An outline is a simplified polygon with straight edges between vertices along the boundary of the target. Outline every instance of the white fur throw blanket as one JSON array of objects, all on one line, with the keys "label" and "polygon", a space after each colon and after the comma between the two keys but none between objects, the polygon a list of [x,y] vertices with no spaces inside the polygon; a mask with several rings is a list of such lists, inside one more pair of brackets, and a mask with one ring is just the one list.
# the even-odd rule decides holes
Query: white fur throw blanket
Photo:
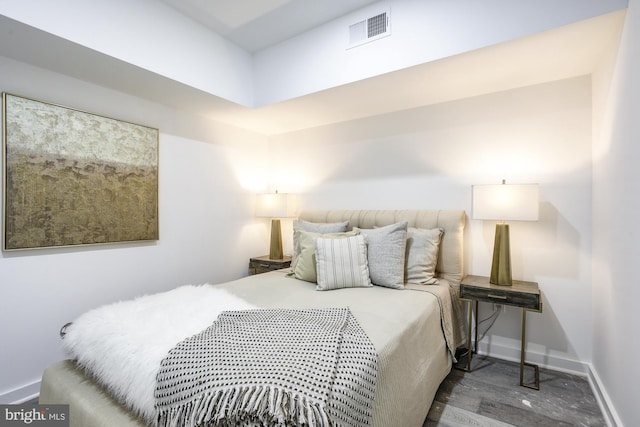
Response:
[{"label": "white fur throw blanket", "polygon": [[225,312],[206,330],[185,340],[176,346],[163,361],[156,389],[159,426],[238,426],[242,425],[327,427],[332,426],[366,426],[370,423],[376,385],[377,355],[373,346],[349,310],[345,308],[304,309],[272,309]]},{"label": "white fur throw blanket", "polygon": [[188,285],[166,292],[145,296],[129,301],[115,303],[92,310],[82,315],[67,328],[62,344],[67,354],[109,390],[119,400],[144,418],[149,424],[155,419],[155,403],[154,392],[157,376],[162,361],[173,347],[183,340],[208,328],[223,310],[244,310],[256,307],[222,289],[217,289],[212,285],[192,286]]}]

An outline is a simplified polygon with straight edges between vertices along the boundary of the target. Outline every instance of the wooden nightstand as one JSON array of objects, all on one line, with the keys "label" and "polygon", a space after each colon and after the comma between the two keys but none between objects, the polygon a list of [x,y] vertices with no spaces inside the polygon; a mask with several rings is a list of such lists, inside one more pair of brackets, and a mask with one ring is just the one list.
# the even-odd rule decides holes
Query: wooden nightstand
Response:
[{"label": "wooden nightstand", "polygon": [[249,269],[249,274],[251,275],[258,274],[281,269],[291,267],[291,256],[285,256],[281,259],[270,259],[268,255],[265,256],[250,258]]},{"label": "wooden nightstand", "polygon": [[[478,301],[514,306],[522,308],[522,319],[520,377],[520,385],[526,387],[539,390],[539,369],[538,365],[525,362],[526,333],[526,311],[542,312],[542,304],[540,291],[537,283],[513,280],[513,286],[504,286],[489,284],[489,277],[469,275],[463,278],[460,285],[459,298],[469,303],[469,310],[467,348],[468,353],[466,367],[461,369],[471,371],[472,354],[477,351],[478,332],[477,325]],[[524,383],[524,366],[535,368],[535,383]],[[473,349],[471,346],[472,318],[475,319],[475,340]],[[475,315],[472,313],[475,305]]]}]

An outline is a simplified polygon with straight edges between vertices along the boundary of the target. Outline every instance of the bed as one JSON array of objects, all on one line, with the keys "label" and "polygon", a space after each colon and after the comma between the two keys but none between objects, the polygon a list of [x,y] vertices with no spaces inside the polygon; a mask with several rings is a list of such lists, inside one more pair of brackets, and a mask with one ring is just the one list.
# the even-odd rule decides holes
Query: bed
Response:
[{"label": "bed", "polygon": [[[375,397],[372,401],[371,424],[375,426],[422,426],[439,385],[451,369],[456,348],[465,341],[461,307],[456,295],[463,271],[463,231],[465,223],[465,211],[447,210],[353,210],[349,211],[311,211],[300,213],[299,220],[314,224],[348,222],[347,231],[361,231],[381,229],[405,221],[410,229],[427,230],[442,229],[435,267],[436,283],[427,285],[406,283],[399,289],[377,286],[318,291],[318,284],[296,278],[289,269],[245,277],[228,283],[199,287],[199,291],[228,293],[242,302],[230,310],[246,307],[263,309],[318,310],[346,307],[369,339],[377,355],[377,367]],[[48,367],[43,375],[39,400],[41,404],[69,404],[71,426],[144,426],[150,423],[148,414],[106,383],[100,383],[100,375],[80,366],[70,359],[57,362]],[[174,340],[178,341],[190,335],[180,336],[179,330]],[[101,350],[103,355],[111,357],[111,351]],[[194,302],[192,310],[203,310]],[[198,298],[203,305],[204,298]]]}]

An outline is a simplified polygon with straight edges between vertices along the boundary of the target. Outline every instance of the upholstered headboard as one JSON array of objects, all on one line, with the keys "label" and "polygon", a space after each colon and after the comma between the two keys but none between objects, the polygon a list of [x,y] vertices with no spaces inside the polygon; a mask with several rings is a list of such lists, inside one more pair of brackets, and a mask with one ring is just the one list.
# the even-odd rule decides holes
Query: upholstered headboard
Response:
[{"label": "upholstered headboard", "polygon": [[423,228],[427,229],[440,228],[444,230],[436,270],[437,276],[449,280],[454,286],[458,286],[463,276],[463,234],[465,223],[465,212],[461,210],[315,210],[301,212],[298,218],[312,222],[334,222],[349,221],[349,230],[355,227],[367,229],[391,224],[407,220],[409,227]]}]

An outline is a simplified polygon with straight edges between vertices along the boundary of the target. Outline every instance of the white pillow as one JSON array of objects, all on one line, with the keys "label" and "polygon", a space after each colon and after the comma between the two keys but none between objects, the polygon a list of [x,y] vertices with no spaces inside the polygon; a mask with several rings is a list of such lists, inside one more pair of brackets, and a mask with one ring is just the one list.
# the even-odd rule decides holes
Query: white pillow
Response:
[{"label": "white pillow", "polygon": [[414,284],[427,285],[437,284],[439,283],[435,276],[440,244],[443,230],[439,228],[433,229],[408,228],[406,257],[405,282]]},{"label": "white pillow", "polygon": [[315,238],[316,254],[317,284],[316,289],[321,291],[345,288],[366,287],[371,287],[372,285],[369,275],[367,256],[367,246],[363,236],[358,235],[350,237],[335,239],[319,237]]},{"label": "white pillow", "polygon": [[368,261],[371,281],[375,285],[398,289],[404,289],[405,260],[408,222],[404,221],[398,223],[373,229],[361,229],[354,227],[353,231],[358,231],[365,236],[367,243]]}]

